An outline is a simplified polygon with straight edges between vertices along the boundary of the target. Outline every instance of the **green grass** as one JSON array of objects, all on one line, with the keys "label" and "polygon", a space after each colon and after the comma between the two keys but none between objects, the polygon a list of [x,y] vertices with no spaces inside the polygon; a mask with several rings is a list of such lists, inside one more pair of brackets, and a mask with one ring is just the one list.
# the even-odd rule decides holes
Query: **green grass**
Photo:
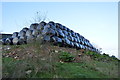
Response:
[{"label": "green grass", "polygon": [[96,71],[89,68],[90,67],[85,64],[73,63],[58,63],[57,66],[57,72],[58,76],[64,77],[67,78],[102,78],[100,77],[104,78],[109,77],[101,73]]},{"label": "green grass", "polygon": [[[27,78],[114,78],[112,77],[116,78],[117,77],[114,73],[116,72],[113,72],[114,70],[111,72],[114,74],[110,75],[108,74],[109,70],[114,66],[116,65],[114,65],[104,64],[100,62],[93,62],[98,66],[93,66],[92,64],[85,62],[87,63],[75,63],[71,62],[67,63],[60,63],[60,62],[49,64],[48,65],[46,69],[44,65],[48,63],[45,63],[42,65],[39,63],[36,64],[32,62],[20,60],[15,60],[11,58],[3,58],[3,68],[6,68],[2,70],[4,70],[3,76],[4,74],[4,77],[17,77],[22,78],[20,77]],[[32,70],[33,71],[29,74],[27,75],[24,73],[28,70]],[[95,69],[98,67],[99,70]]]},{"label": "green grass", "polygon": [[[43,45],[39,45],[37,42],[36,44],[32,44],[15,46],[11,46],[11,49],[9,50],[22,50],[22,53],[26,53],[28,51],[26,50],[33,51],[34,56],[32,57],[27,56],[29,55],[24,55],[25,58],[23,59],[16,59],[9,57],[3,57],[2,59],[3,65],[2,63],[3,70],[3,74],[2,72],[3,78],[118,78],[118,60],[112,58],[107,55],[102,55],[92,52],[88,51],[84,53],[84,55],[80,57],[81,62],[75,62],[73,59],[75,56],[72,55],[77,53],[70,53],[62,51],[58,51],[58,53],[55,53],[54,49],[52,47],[52,51],[46,49],[50,46]],[[8,53],[11,51],[7,50],[9,51],[3,51],[4,53]],[[62,62],[61,61],[60,63],[61,59],[63,59]],[[90,58],[90,59],[87,58],[91,57]],[[40,47],[42,46],[43,48]],[[66,61],[67,59],[67,63]],[[36,56],[38,57],[35,57]],[[42,59],[43,58],[45,59]]]}]

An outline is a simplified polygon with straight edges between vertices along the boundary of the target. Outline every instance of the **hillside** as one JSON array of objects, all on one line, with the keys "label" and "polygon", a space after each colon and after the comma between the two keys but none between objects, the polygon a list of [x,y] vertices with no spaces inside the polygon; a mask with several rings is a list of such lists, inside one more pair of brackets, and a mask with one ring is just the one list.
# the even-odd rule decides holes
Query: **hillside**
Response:
[{"label": "hillside", "polygon": [[12,46],[7,45],[3,45],[2,50],[3,50],[2,53],[3,58],[2,59],[3,63],[2,64],[2,69],[3,67],[2,74],[3,78],[118,78],[118,60],[115,58],[110,57],[107,55],[106,54],[102,55],[99,54],[94,52],[81,50],[77,50],[73,48],[55,46],[48,43],[32,42],[34,43],[23,45],[10,45]]}]

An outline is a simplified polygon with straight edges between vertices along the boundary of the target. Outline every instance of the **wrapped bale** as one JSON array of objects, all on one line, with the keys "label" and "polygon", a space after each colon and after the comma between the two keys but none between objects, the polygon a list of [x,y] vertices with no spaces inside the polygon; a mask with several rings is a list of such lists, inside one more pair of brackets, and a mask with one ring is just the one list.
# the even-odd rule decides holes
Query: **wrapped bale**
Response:
[{"label": "wrapped bale", "polygon": [[61,45],[62,43],[62,39],[56,36],[52,36],[51,38],[51,42],[55,45]]},{"label": "wrapped bale", "polygon": [[62,40],[64,44],[65,48],[66,47],[70,45],[70,42],[67,38],[67,37],[63,38],[62,39]]},{"label": "wrapped bale", "polygon": [[56,30],[56,26],[54,22],[49,22],[48,24],[50,27],[51,28],[55,30]]},{"label": "wrapped bale", "polygon": [[67,30],[67,32],[70,32],[71,31],[68,27]]},{"label": "wrapped bale", "polygon": [[19,37],[14,37],[12,41],[14,45],[18,45],[19,43]]},{"label": "wrapped bale", "polygon": [[84,45],[84,41],[83,40],[81,41],[82,45]]},{"label": "wrapped bale", "polygon": [[71,32],[71,34],[73,37],[77,37],[75,35],[75,32]]},{"label": "wrapped bale", "polygon": [[27,37],[26,36],[24,37],[25,36],[20,36],[19,39],[19,45],[23,44],[27,44]]},{"label": "wrapped bale", "polygon": [[61,38],[64,38],[65,36],[61,29],[57,29],[56,32],[57,30],[57,36]]},{"label": "wrapped bale", "polygon": [[79,44],[75,42],[74,43],[74,47],[78,49],[79,48]]},{"label": "wrapped bale", "polygon": [[5,42],[7,38],[4,38],[0,40],[0,41],[3,45],[7,45],[6,44]]},{"label": "wrapped bale", "polygon": [[74,48],[74,44],[71,40],[70,43],[69,47],[71,48]]},{"label": "wrapped bale", "polygon": [[73,42],[74,42],[74,38],[71,34],[71,32],[68,32],[68,39]]},{"label": "wrapped bale", "polygon": [[48,30],[49,28],[50,30],[50,26],[51,25],[47,24],[43,27],[42,31],[42,35],[46,34]]},{"label": "wrapped bale", "polygon": [[31,36],[33,31],[34,30],[27,30],[26,32],[26,36]]},{"label": "wrapped bale", "polygon": [[40,24],[36,23],[34,23],[30,25],[30,30],[33,30],[38,28],[36,27]]},{"label": "wrapped bale", "polygon": [[37,27],[37,30],[41,30],[40,31],[44,29],[44,26],[47,24],[43,21],[41,22],[40,23]]},{"label": "wrapped bale", "polygon": [[78,36],[77,39],[77,43],[80,43],[80,40]]},{"label": "wrapped bale", "polygon": [[85,49],[87,49],[87,46],[85,44]]},{"label": "wrapped bale", "polygon": [[49,21],[48,25],[49,24],[53,24],[52,25],[56,26],[56,23],[52,22],[54,21]]},{"label": "wrapped bale", "polygon": [[39,30],[35,29],[33,30],[32,31],[32,35],[35,36],[36,39],[37,35],[41,34],[39,32]]},{"label": "wrapped bale", "polygon": [[57,33],[56,32],[54,29],[47,27],[43,29],[45,30],[42,31],[42,35],[49,35],[53,36]]},{"label": "wrapped bale", "polygon": [[82,46],[79,42],[78,44],[80,49],[82,49]]},{"label": "wrapped bale", "polygon": [[18,35],[19,36],[26,36],[26,32],[22,30],[21,30]]},{"label": "wrapped bale", "polygon": [[71,41],[74,42],[74,37],[71,36]]},{"label": "wrapped bale", "polygon": [[87,45],[89,48],[89,41],[87,41]]},{"label": "wrapped bale", "polygon": [[17,37],[18,37],[19,32],[18,34],[18,32],[14,32],[12,35],[12,38]]},{"label": "wrapped bale", "polygon": [[63,26],[63,30],[66,30],[67,32],[67,27],[65,26]]},{"label": "wrapped bale", "polygon": [[12,42],[13,38],[11,36],[10,38],[6,38],[5,43],[5,44],[10,45],[12,45],[14,43]]},{"label": "wrapped bale", "polygon": [[56,23],[56,28],[58,28],[62,30],[63,30],[63,26],[59,23]]},{"label": "wrapped bale", "polygon": [[77,38],[74,37],[74,42],[78,43],[77,42]]},{"label": "wrapped bale", "polygon": [[69,35],[66,37],[71,41],[72,41],[72,37],[73,36]]},{"label": "wrapped bale", "polygon": [[43,37],[43,41],[48,42],[50,42],[50,37],[52,36],[48,35],[44,35]]},{"label": "wrapped bale", "polygon": [[68,33],[66,30],[62,30],[65,35],[66,35],[67,37]]},{"label": "wrapped bale", "polygon": [[35,36],[31,35],[32,36],[27,36],[27,40],[26,41],[27,43],[31,43],[35,41]]},{"label": "wrapped bale", "polygon": [[87,46],[87,41],[85,41],[85,46]]},{"label": "wrapped bale", "polygon": [[26,31],[30,29],[26,27],[21,30],[26,32]]}]

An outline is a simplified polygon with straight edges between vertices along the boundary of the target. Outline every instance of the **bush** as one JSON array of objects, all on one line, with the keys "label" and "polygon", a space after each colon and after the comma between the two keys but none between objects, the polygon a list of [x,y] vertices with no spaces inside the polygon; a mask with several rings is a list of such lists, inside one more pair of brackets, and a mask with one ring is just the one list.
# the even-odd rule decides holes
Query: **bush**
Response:
[{"label": "bush", "polygon": [[61,60],[65,62],[70,62],[74,61],[74,56],[70,53],[65,52],[61,52],[59,57],[60,59]]},{"label": "bush", "polygon": [[85,53],[90,56],[92,58],[96,60],[100,59],[101,57],[102,59],[102,55],[94,52],[88,51]]}]

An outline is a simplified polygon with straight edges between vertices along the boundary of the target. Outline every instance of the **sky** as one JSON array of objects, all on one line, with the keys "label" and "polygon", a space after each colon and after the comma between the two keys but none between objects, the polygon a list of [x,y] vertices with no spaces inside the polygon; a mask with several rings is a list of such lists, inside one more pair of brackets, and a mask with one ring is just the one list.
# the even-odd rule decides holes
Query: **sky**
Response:
[{"label": "sky", "polygon": [[33,18],[35,18],[36,12],[40,12],[41,16],[46,16],[46,22],[53,21],[57,23],[57,22],[62,24],[76,32],[80,33],[82,35],[91,42],[94,46],[98,48],[102,48],[102,52],[111,55],[116,55],[114,56],[118,57],[118,3],[116,2],[3,2],[2,5],[2,26],[0,29],[1,32],[4,33],[8,33],[19,32],[22,28],[27,27],[29,27],[32,22],[34,23]]}]

